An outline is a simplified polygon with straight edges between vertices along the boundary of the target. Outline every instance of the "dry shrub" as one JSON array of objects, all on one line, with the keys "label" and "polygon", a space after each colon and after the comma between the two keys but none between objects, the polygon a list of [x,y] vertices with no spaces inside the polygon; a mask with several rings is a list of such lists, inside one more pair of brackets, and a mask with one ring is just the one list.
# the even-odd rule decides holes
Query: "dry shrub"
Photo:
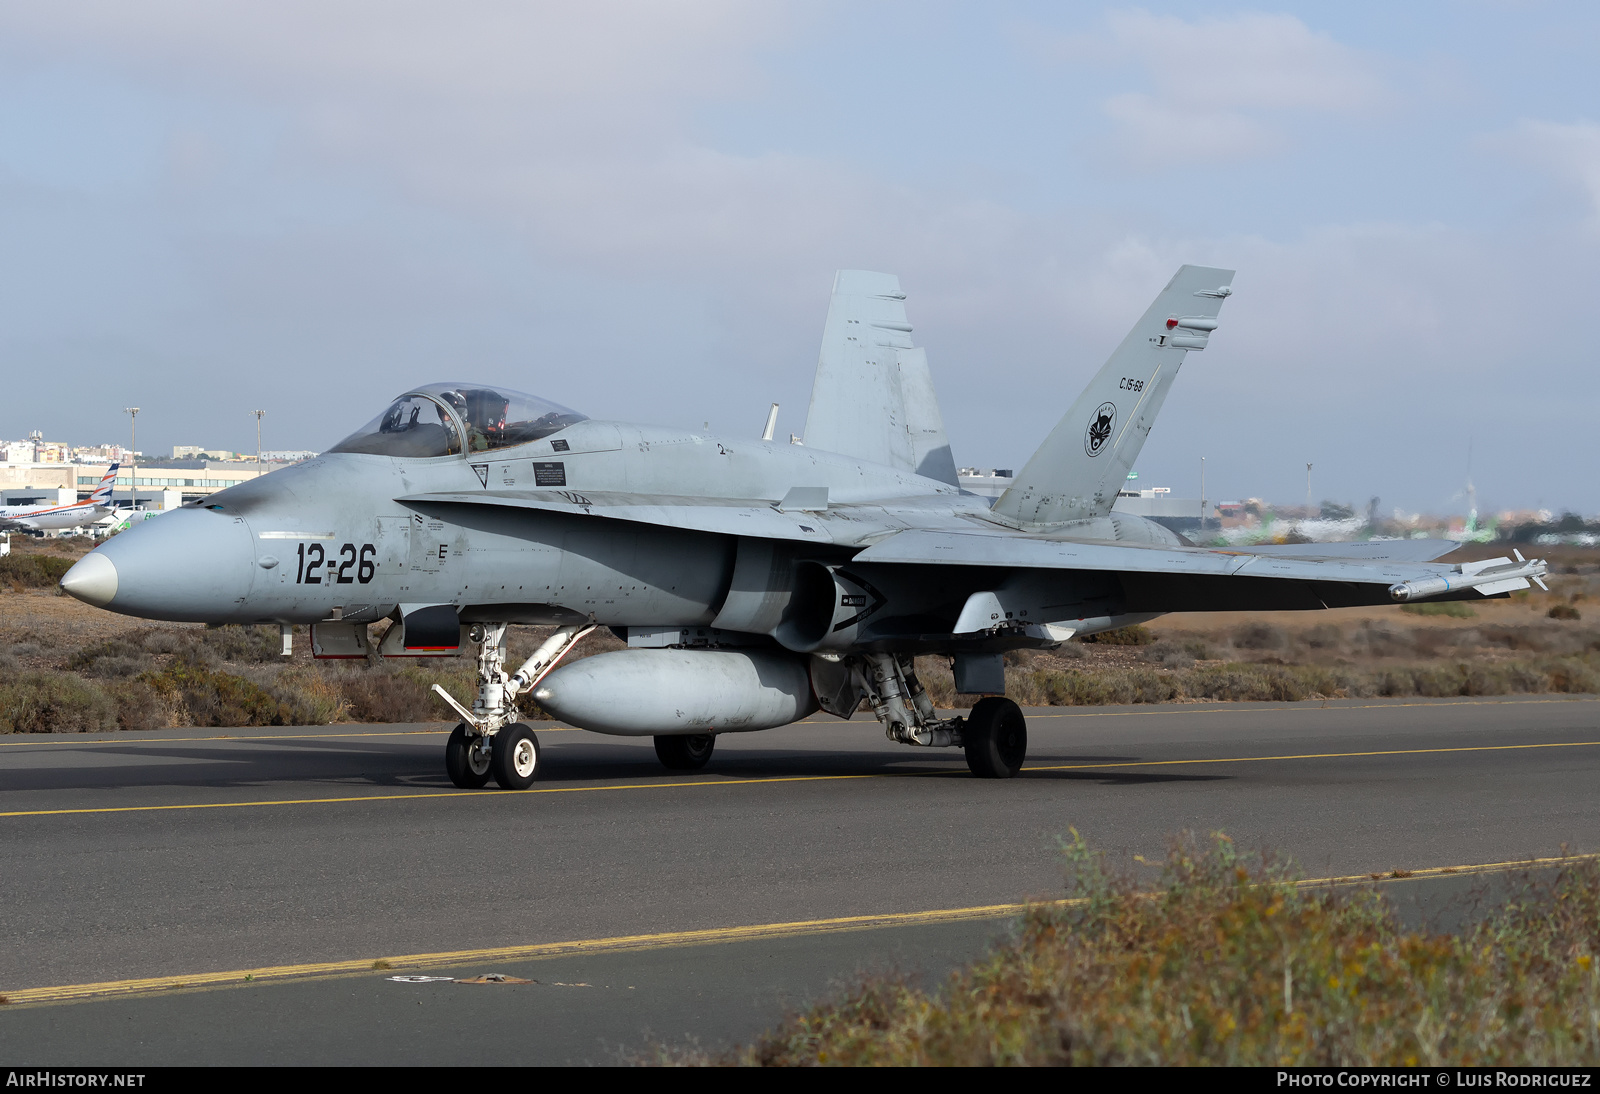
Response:
[{"label": "dry shrub", "polygon": [[49,588],[55,586],[78,559],[33,553],[14,552],[0,557],[0,584],[18,592],[30,588]]},{"label": "dry shrub", "polygon": [[293,688],[269,689],[243,677],[194,665],[175,664],[162,672],[145,674],[138,679],[153,689],[187,725],[213,727],[325,724],[318,718],[326,712],[316,698]]},{"label": "dry shrub", "polygon": [[226,625],[183,633],[197,646],[203,648],[224,662],[261,664],[282,662],[281,639],[277,626],[253,625]]},{"label": "dry shrub", "polygon": [[1483,640],[1490,645],[1518,651],[1543,652],[1548,648],[1549,636],[1533,628],[1502,625],[1482,628]]},{"label": "dry shrub", "polygon": [[1253,650],[1282,650],[1288,647],[1288,639],[1284,629],[1268,623],[1256,622],[1240,626],[1233,632],[1232,643],[1235,648]]},{"label": "dry shrub", "polygon": [[1544,692],[1600,693],[1600,657],[1590,654],[1530,662],[1429,664],[1368,669],[1348,666],[1283,665],[1248,662],[1197,665],[1162,674],[1150,669],[1115,668],[1090,671],[1047,669],[1007,669],[1007,695],[1023,706],[1130,704],[1184,700],[1225,701],[1295,701],[1321,698],[1481,696]]},{"label": "dry shrub", "polygon": [[1083,636],[1077,640],[1085,643],[1109,645],[1132,646],[1143,646],[1153,644],[1156,640],[1155,634],[1144,625],[1135,624]]},{"label": "dry shrub", "polygon": [[107,731],[117,729],[117,712],[112,698],[96,684],[69,674],[50,672],[22,672],[0,682],[0,733],[59,733]]},{"label": "dry shrub", "polygon": [[1335,624],[1326,623],[1316,625],[1302,632],[1299,637],[1300,642],[1311,650],[1336,652],[1342,649],[1345,643],[1342,629]]},{"label": "dry shrub", "polygon": [[1409,628],[1402,628],[1390,623],[1368,620],[1357,627],[1351,635],[1350,642],[1352,650],[1374,657],[1392,657],[1413,653],[1415,646],[1415,632]]},{"label": "dry shrub", "polygon": [[1459,601],[1436,601],[1401,605],[1401,611],[1411,615],[1459,618],[1475,618],[1477,612],[1467,604]]},{"label": "dry shrub", "polygon": [[138,680],[116,680],[103,686],[115,704],[117,728],[126,731],[136,731],[166,728],[173,724],[173,712],[167,698],[148,684]]},{"label": "dry shrub", "polygon": [[1163,702],[1178,696],[1173,679],[1147,669],[1126,669],[1092,673],[1042,669],[1008,676],[1008,695],[1023,705],[1052,706],[1100,705]]},{"label": "dry shrub", "polygon": [[272,695],[289,704],[295,712],[296,724],[315,725],[327,725],[347,720],[347,702],[338,682],[311,666],[298,666],[276,674],[268,674],[264,686]]},{"label": "dry shrub", "polygon": [[1190,840],[1176,840],[1154,887],[1110,869],[1074,835],[1067,847],[1070,902],[1031,908],[1013,939],[951,976],[943,991],[929,994],[893,977],[866,980],[842,998],[795,1015],[748,1047],[714,1058],[696,1050],[656,1049],[655,1062],[763,1065],[1176,1065],[1289,1066],[1594,1065],[1600,1061],[1595,1009],[1600,992],[1600,871],[1593,860],[1574,861],[1545,879],[1522,878],[1509,904],[1459,935],[1406,931],[1374,889],[1302,886],[1290,865],[1238,852],[1224,835],[1199,848]]},{"label": "dry shrub", "polygon": [[1556,692],[1586,694],[1600,693],[1600,668],[1579,658],[1566,658],[1551,663],[1547,670],[1551,690]]},{"label": "dry shrub", "polygon": [[1148,662],[1170,668],[1185,668],[1191,666],[1197,658],[1187,645],[1163,639],[1146,648],[1143,653],[1143,657]]},{"label": "dry shrub", "polygon": [[1558,620],[1569,620],[1576,621],[1581,619],[1580,610],[1570,604],[1556,604],[1550,608],[1546,614],[1548,618]]}]

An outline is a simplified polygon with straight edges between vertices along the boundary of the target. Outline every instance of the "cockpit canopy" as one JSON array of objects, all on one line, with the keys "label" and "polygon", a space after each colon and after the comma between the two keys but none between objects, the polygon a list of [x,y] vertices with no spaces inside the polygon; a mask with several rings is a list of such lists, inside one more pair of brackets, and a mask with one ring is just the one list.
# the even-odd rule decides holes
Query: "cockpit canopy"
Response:
[{"label": "cockpit canopy", "polygon": [[583,420],[586,416],[554,403],[504,388],[473,384],[431,384],[413,390],[397,398],[386,411],[328,451],[408,457],[432,457],[489,451],[535,441]]}]

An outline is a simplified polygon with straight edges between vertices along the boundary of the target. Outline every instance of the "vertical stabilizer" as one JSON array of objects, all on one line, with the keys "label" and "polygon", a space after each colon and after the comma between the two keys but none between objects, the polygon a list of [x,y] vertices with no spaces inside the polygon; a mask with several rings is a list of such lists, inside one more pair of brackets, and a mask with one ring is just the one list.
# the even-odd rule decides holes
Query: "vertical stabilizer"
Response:
[{"label": "vertical stabilizer", "polygon": [[1189,349],[1204,349],[1225,298],[1230,294],[1233,271],[1185,265],[1177,273],[994,506],[995,513],[1031,526],[1107,516],[1133,465]]},{"label": "vertical stabilizer", "polygon": [[91,495],[89,501],[100,506],[110,506],[115,480],[120,464],[113,462]]},{"label": "vertical stabilizer", "polygon": [[900,284],[894,275],[862,271],[837,272],[805,429],[805,445],[890,466],[955,485],[956,471],[923,349],[913,347]]}]

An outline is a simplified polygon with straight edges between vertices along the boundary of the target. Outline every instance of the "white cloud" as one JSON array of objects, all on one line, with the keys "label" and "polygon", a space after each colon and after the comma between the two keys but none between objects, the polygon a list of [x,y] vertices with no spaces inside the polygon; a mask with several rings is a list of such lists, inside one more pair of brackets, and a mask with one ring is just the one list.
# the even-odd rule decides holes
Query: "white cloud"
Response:
[{"label": "white cloud", "polygon": [[176,81],[199,70],[238,81],[264,82],[288,97],[375,97],[558,109],[578,103],[625,103],[638,110],[641,94],[670,88],[676,96],[722,90],[749,75],[744,47],[785,25],[782,8],[723,0],[587,0],[582,4],[553,0],[336,0],[234,0],[226,5],[185,0],[149,0],[133,6],[116,0],[64,0],[53,4],[0,3],[0,20],[14,47],[25,37],[58,49],[93,51],[168,71]]},{"label": "white cloud", "polygon": [[1536,120],[1523,120],[1509,136],[1503,135],[1492,142],[1512,147],[1556,175],[1560,180],[1579,189],[1592,205],[1591,226],[1600,230],[1600,124],[1587,121],[1564,123]]},{"label": "white cloud", "polygon": [[1185,109],[1144,93],[1130,92],[1110,97],[1103,106],[1108,116],[1122,127],[1122,147],[1137,160],[1151,165],[1184,163],[1196,160],[1235,160],[1260,154],[1279,144],[1278,134],[1263,123],[1240,112]]},{"label": "white cloud", "polygon": [[1370,59],[1290,15],[1253,13],[1194,21],[1135,10],[1108,13],[1102,33],[1063,40],[1059,55],[1071,61],[1133,63],[1143,69],[1152,91],[1120,93],[1104,101],[1105,112],[1118,125],[1121,150],[1127,159],[1152,166],[1202,159],[1234,160],[1267,154],[1286,143],[1287,113],[1347,115],[1371,110],[1392,96]]}]

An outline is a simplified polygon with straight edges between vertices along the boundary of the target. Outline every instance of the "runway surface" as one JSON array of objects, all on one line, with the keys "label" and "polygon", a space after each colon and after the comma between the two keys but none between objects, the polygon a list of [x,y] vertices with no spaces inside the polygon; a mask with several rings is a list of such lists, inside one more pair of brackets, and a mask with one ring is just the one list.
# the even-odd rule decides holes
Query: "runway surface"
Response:
[{"label": "runway surface", "polygon": [[[443,732],[436,726],[171,731],[97,736],[0,738],[0,928],[8,942],[0,954],[0,1056],[30,1064],[115,1061],[604,1062],[654,1034],[720,1043],[746,1038],[856,969],[895,965],[937,979],[1006,929],[1007,904],[1061,894],[1059,840],[1073,829],[1117,859],[1161,856],[1172,832],[1224,830],[1241,845],[1292,854],[1311,876],[1357,875],[1498,862],[1600,849],[1600,702],[1589,696],[1515,699],[1198,705],[1031,710],[1029,767],[1007,783],[971,779],[958,752],[890,745],[872,721],[819,720],[768,733],[724,736],[704,773],[665,775],[647,741],[541,728],[546,776],[528,793],[454,791],[442,773]],[[395,984],[370,964],[414,954],[439,976],[505,971],[538,985]],[[139,992],[65,1003],[74,986],[146,979]],[[478,1039],[511,1024],[516,1036]]]}]

